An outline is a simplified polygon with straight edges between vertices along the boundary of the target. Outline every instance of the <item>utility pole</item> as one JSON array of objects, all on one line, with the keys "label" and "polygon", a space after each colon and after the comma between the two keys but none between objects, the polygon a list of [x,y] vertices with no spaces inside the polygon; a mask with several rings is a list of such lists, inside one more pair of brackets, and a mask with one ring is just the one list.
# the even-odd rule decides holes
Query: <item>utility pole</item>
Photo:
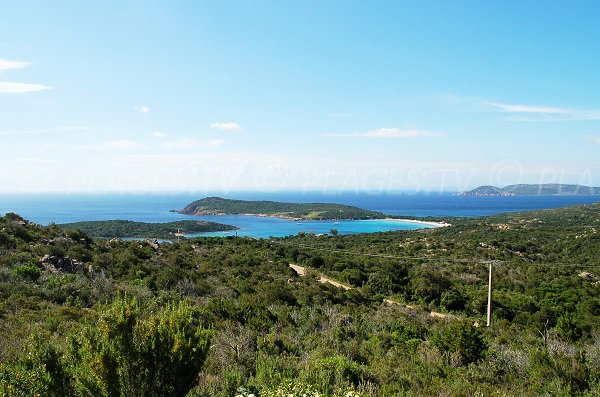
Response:
[{"label": "utility pole", "polygon": [[493,265],[493,261],[489,261],[489,271],[488,292],[488,296],[487,317],[487,327],[491,327],[492,315],[492,277]]}]

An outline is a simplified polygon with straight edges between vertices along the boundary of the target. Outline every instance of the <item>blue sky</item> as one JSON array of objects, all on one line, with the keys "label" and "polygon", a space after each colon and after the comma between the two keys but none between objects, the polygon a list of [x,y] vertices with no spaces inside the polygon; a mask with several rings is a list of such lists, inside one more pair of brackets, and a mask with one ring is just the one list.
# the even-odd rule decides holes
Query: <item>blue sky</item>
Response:
[{"label": "blue sky", "polygon": [[485,184],[560,182],[600,185],[600,31],[598,2],[518,1],[288,1],[101,1],[22,1],[5,3],[0,18],[0,192],[45,192],[299,190],[460,190]]}]

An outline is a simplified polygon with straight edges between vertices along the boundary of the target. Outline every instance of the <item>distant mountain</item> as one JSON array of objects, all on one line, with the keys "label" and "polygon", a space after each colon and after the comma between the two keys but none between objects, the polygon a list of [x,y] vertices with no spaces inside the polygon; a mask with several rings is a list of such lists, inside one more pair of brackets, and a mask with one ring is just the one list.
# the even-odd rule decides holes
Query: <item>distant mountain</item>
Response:
[{"label": "distant mountain", "polygon": [[503,188],[499,188],[494,186],[481,186],[471,190],[458,193],[459,196],[499,196],[544,195],[600,195],[600,187],[591,187],[582,185],[564,184],[518,184],[514,185],[509,185]]},{"label": "distant mountain", "polygon": [[472,190],[458,193],[459,196],[513,196],[516,194],[511,192],[507,192],[500,188],[493,186],[481,186]]},{"label": "distant mountain", "polygon": [[246,214],[287,219],[304,220],[330,220],[337,219],[341,220],[354,219],[379,219],[387,217],[384,213],[361,209],[356,207],[338,204],[326,203],[288,203],[269,201],[256,201],[234,200],[217,197],[208,197],[193,202],[177,212],[190,215],[225,215]]}]

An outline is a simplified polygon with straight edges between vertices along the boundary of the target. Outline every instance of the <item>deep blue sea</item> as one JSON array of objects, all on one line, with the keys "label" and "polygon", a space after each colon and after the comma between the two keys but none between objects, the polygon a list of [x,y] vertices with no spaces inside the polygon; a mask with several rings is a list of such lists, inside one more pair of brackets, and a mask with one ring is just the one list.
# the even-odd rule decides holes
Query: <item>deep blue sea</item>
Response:
[{"label": "deep blue sea", "polygon": [[[503,197],[467,197],[444,193],[417,194],[399,193],[305,193],[285,192],[271,193],[238,192],[233,193],[135,194],[0,194],[0,214],[15,212],[29,220],[40,224],[76,222],[76,221],[121,219],[148,222],[164,222],[188,219],[204,219],[239,226],[238,236],[262,237],[294,235],[300,232],[327,233],[334,228],[342,234],[414,229],[422,226],[417,224],[383,220],[365,221],[310,221],[298,222],[279,219],[248,216],[207,216],[197,217],[178,214],[168,211],[182,208],[192,201],[211,195],[216,195],[228,198],[293,202],[329,202],[352,205],[362,208],[380,211],[390,215],[450,217],[471,217],[518,211],[559,207],[600,201],[600,196],[525,196]],[[218,236],[229,235],[225,233],[212,233]]]}]

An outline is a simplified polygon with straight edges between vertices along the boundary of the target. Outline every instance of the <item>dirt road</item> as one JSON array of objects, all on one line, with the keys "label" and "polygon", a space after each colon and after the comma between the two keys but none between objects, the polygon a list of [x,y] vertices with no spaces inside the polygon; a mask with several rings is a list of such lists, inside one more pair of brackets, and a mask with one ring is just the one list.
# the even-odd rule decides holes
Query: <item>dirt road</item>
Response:
[{"label": "dirt road", "polygon": [[[345,290],[349,290],[353,289],[351,286],[344,284],[323,276],[319,274],[318,282],[332,285],[338,288],[341,288]],[[382,301],[389,305],[395,305],[407,308],[413,310],[418,310],[417,306],[401,303],[392,299],[387,298]],[[306,276],[307,272],[307,268],[296,264],[290,263],[289,267],[295,271],[298,275],[302,277]],[[446,319],[451,318],[455,318],[455,316],[448,314],[436,312],[430,312],[429,315],[430,317]]]},{"label": "dirt road", "polygon": [[[345,290],[349,290],[353,287],[338,282],[334,280],[328,278],[321,275],[319,275],[319,279],[317,281],[321,283],[328,284],[332,285],[338,288],[341,288]],[[298,275],[302,277],[306,275],[307,271],[308,270],[304,267],[294,264],[290,263],[289,265]]]}]

